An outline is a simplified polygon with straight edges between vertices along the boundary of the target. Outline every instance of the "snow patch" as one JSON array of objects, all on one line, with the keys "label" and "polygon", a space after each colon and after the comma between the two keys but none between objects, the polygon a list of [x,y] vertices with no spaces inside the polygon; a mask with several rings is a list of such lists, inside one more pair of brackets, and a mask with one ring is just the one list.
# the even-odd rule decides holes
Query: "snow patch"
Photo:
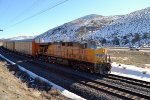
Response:
[{"label": "snow patch", "polygon": [[132,78],[146,81],[150,82],[150,69],[146,68],[142,68],[131,65],[119,64],[118,65],[115,61],[113,64],[112,62],[112,68],[111,73],[117,75],[128,77]]},{"label": "snow patch", "polygon": [[146,66],[150,66],[150,64],[145,64]]}]

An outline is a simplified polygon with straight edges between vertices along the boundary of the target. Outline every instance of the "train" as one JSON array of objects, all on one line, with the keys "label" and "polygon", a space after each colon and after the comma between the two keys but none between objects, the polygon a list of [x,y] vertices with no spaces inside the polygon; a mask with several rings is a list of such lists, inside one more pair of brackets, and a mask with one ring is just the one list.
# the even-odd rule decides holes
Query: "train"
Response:
[{"label": "train", "polygon": [[110,55],[107,54],[107,49],[99,46],[97,44],[95,41],[89,41],[81,43],[79,42],[66,42],[58,41],[60,42],[41,43],[36,43],[34,39],[28,39],[24,40],[19,40],[3,41],[3,47],[9,50],[10,51],[20,53],[31,56],[31,57],[36,59],[37,58],[41,59],[47,62],[57,63],[66,65],[74,69],[79,70],[87,71],[91,73],[98,73],[102,75],[105,75],[110,73],[111,71],[111,62]]}]

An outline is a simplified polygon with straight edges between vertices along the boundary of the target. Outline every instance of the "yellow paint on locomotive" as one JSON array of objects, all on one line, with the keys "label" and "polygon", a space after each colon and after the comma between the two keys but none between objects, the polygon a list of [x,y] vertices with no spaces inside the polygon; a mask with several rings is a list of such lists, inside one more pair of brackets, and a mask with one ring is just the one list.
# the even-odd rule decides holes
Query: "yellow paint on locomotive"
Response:
[{"label": "yellow paint on locomotive", "polygon": [[107,57],[106,59],[107,55],[107,49],[103,48],[99,49],[98,48],[95,52],[95,62],[99,62],[97,63],[102,62],[107,62]]},{"label": "yellow paint on locomotive", "polygon": [[87,57],[87,61],[92,63],[96,63],[99,62],[97,63],[102,62],[106,62],[106,58],[107,50],[104,48],[94,49],[88,48],[86,49],[87,53],[86,55]]},{"label": "yellow paint on locomotive", "polygon": [[56,43],[49,45],[48,48],[48,52],[47,50],[48,55],[52,56],[57,57],[68,59],[72,59],[75,60],[88,62],[95,63],[106,62],[106,58],[107,50],[104,48],[95,49],[87,48],[83,48],[79,45],[75,44],[72,46],[62,45],[58,43],[57,45],[57,43],[55,44]]}]

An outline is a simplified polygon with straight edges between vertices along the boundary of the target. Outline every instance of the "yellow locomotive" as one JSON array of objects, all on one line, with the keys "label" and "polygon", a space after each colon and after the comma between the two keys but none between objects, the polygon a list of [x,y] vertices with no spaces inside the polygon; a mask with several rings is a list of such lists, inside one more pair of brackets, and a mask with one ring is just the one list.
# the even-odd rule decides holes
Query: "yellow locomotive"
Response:
[{"label": "yellow locomotive", "polygon": [[75,68],[73,69],[78,69],[82,70],[89,71],[92,73],[109,74],[111,70],[110,57],[111,56],[107,55],[107,49],[105,48],[98,47],[96,42],[92,41],[89,41],[85,43],[71,42],[63,42],[45,43],[43,44],[39,43],[39,46],[38,57],[42,57],[42,59],[46,59],[45,60],[54,62],[68,65],[71,67]]}]

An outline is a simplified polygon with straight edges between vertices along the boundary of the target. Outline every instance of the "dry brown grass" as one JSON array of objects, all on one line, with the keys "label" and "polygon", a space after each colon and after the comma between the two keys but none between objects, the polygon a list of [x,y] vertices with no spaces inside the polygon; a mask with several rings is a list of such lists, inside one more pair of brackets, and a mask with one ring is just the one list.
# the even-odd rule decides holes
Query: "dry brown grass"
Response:
[{"label": "dry brown grass", "polygon": [[150,68],[150,66],[146,66],[145,64],[150,64],[150,52],[145,52],[137,51],[123,50],[115,50],[112,49],[108,50],[108,52],[111,56],[112,61],[114,62],[123,63],[121,64],[135,65],[136,66],[145,68],[146,67]]},{"label": "dry brown grass", "polygon": [[67,98],[61,95],[59,91],[60,90],[57,90],[53,89],[48,92],[48,93],[40,91],[30,88],[27,87],[25,83],[23,83],[11,73],[10,73],[5,64],[5,62],[0,61],[0,100],[60,100],[67,99]]}]

